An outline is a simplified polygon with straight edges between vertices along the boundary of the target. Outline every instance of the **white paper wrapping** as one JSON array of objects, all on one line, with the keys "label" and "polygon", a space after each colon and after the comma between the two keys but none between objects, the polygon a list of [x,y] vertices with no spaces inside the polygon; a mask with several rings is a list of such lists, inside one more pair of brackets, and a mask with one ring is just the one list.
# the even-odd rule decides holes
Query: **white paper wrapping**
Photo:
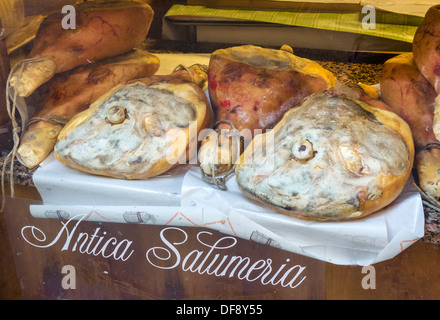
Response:
[{"label": "white paper wrapping", "polygon": [[42,162],[40,166],[35,172],[33,176],[33,181],[45,204],[60,204],[73,206],[78,205],[92,205],[111,206],[130,205],[153,206],[180,206],[181,188],[184,175],[188,167],[186,166],[178,167],[164,175],[154,178],[146,180],[129,180],[117,179],[92,175],[84,173],[71,169],[54,159],[52,153],[47,159]]},{"label": "white paper wrapping", "polygon": [[[228,191],[222,191],[203,183],[200,177],[199,169],[193,168],[186,173],[182,188],[182,205],[203,207],[205,211],[216,210],[228,216],[237,235],[247,239],[252,238],[252,234],[260,234],[282,249],[336,264],[351,265],[367,265],[390,259],[396,255],[423,236],[424,232],[424,216],[421,198],[418,192],[408,183],[401,195],[388,207],[368,217],[358,220],[342,222],[316,222],[297,219],[277,213],[268,208],[249,199],[240,192],[234,178],[229,179],[227,183]],[[240,221],[240,228],[234,226],[234,220]]]}]

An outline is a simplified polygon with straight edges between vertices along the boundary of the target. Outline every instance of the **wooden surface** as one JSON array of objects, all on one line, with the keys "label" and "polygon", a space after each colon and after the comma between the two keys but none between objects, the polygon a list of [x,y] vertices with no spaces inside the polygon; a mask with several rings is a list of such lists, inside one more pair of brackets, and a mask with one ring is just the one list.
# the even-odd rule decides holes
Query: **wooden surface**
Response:
[{"label": "wooden surface", "polygon": [[[59,246],[52,249],[41,250],[25,244],[23,240],[19,240],[20,228],[26,224],[34,224],[45,230],[58,231],[60,222],[55,219],[32,219],[28,212],[29,200],[14,199],[15,204],[9,203],[15,208],[5,211],[9,236],[14,242],[11,250],[5,245],[7,241],[4,215],[0,215],[1,246],[0,299],[43,299],[56,297],[66,299],[216,299],[224,300],[237,299],[312,299],[338,300],[343,299],[390,300],[440,299],[440,246],[436,244],[417,242],[392,259],[374,265],[376,289],[364,289],[361,284],[366,275],[360,266],[339,266],[300,256],[293,256],[298,264],[307,266],[308,284],[299,290],[293,290],[288,288],[264,286],[235,279],[223,279],[185,272],[175,269],[167,271],[147,267],[144,254],[131,261],[130,266],[108,259],[87,256],[60,250]],[[99,226],[111,234],[128,235],[143,248],[159,246],[159,235],[163,226],[149,226],[92,223],[82,226],[81,232],[91,232]],[[272,258],[274,266],[284,262],[287,257],[293,258],[288,252],[257,243],[240,239],[232,254],[244,254],[254,260]],[[61,274],[60,269],[62,265],[74,264],[78,274],[88,275],[79,280],[78,286],[83,290],[64,291],[60,289]],[[16,194],[18,198],[40,199],[38,193],[34,188],[18,187]],[[182,250],[186,254],[196,247],[195,241],[198,228],[187,228],[189,241]],[[214,237],[221,238],[222,234],[214,233]]]},{"label": "wooden surface", "polygon": [[[19,281],[15,267],[14,256],[12,252],[9,237],[9,233],[6,224],[5,216],[3,212],[0,212],[0,300],[19,300],[22,298],[20,284],[19,286]],[[36,199],[41,200],[39,193],[35,188],[32,188],[16,185],[15,190],[19,196],[29,199]],[[5,189],[8,196],[10,195],[10,187],[7,183]]]},{"label": "wooden surface", "polygon": [[440,246],[436,244],[427,243],[419,241],[394,258],[374,265],[376,276],[376,289],[363,289],[361,284],[362,280],[367,274],[362,272],[362,267],[354,266],[338,266],[330,264],[326,264],[326,274],[325,278],[326,290],[326,299],[351,299],[374,300],[413,300],[417,299],[424,300],[436,300],[440,298]]},{"label": "wooden surface", "polygon": [[21,292],[15,268],[14,259],[11,249],[10,245],[8,232],[5,221],[3,213],[0,213],[0,280],[0,300],[14,300],[21,299]]}]

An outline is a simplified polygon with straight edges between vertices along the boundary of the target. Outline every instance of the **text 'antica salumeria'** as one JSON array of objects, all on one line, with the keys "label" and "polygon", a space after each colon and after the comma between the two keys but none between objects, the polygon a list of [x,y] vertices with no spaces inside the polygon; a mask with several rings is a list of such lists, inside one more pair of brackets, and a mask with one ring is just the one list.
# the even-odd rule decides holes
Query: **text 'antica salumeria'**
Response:
[{"label": "text 'antica salumeria'", "polygon": [[[196,237],[202,249],[195,249],[183,256],[179,250],[188,239],[188,235],[183,229],[176,227],[166,227],[160,231],[160,238],[164,246],[151,247],[145,253],[146,261],[155,268],[167,270],[179,268],[186,272],[196,273],[209,276],[235,278],[251,282],[259,282],[263,285],[269,285],[296,288],[307,278],[304,274],[306,267],[298,265],[288,266],[293,262],[287,258],[283,264],[275,266],[270,258],[253,261],[248,257],[244,256],[225,254],[227,250],[233,248],[237,243],[237,238],[229,236],[223,236],[211,244],[208,240],[212,239],[212,233],[205,231],[198,232]],[[78,228],[87,215],[78,215],[64,222],[60,221],[62,226],[54,238],[49,240],[43,230],[33,226],[26,226],[22,228],[21,233],[25,241],[34,247],[43,248],[49,248],[58,243],[63,244],[61,251],[69,251],[127,262],[134,253],[133,241],[111,237],[99,227],[95,229],[93,233],[79,232]],[[172,236],[181,240],[173,243],[168,239]]]}]

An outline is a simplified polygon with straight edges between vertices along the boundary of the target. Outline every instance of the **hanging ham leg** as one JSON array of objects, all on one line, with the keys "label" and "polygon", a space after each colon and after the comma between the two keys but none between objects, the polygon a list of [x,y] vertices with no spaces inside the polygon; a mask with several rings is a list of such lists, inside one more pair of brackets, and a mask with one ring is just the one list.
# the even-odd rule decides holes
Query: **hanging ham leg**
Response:
[{"label": "hanging ham leg", "polygon": [[[430,8],[425,15],[425,17],[419,26],[415,34],[413,41],[412,49],[414,56],[414,60],[415,64],[423,75],[432,84],[438,96],[440,93],[440,23],[440,5],[437,5]],[[435,103],[435,107],[433,125],[433,131],[437,138],[440,139],[440,97],[438,97]]]},{"label": "hanging ham leg", "polygon": [[395,57],[385,62],[383,66],[382,75],[380,83],[381,91],[381,98],[390,108],[394,112],[404,119],[410,126],[416,150],[416,162],[419,184],[422,189],[427,193],[436,198],[440,198],[440,176],[439,172],[440,168],[440,145],[433,131],[434,102],[437,94],[434,88],[418,69],[414,61],[412,53],[406,53]]},{"label": "hanging ham leg", "polygon": [[78,66],[91,63],[106,58],[127,52],[139,45],[147,36],[153,17],[153,11],[149,5],[133,1],[112,1],[108,2],[87,2],[76,6],[76,29],[63,29],[62,20],[65,15],[60,12],[49,15],[42,23],[36,35],[33,48],[27,60],[23,61],[23,69],[17,68],[15,73],[11,75],[10,83],[20,96],[27,97],[38,87],[52,78],[55,74],[70,70]]},{"label": "hanging ham leg", "polygon": [[390,59],[384,63],[380,82],[381,92],[381,98],[391,109],[405,120],[411,127],[416,148],[421,150],[427,144],[431,142],[437,141],[432,129],[434,102],[436,93],[433,87],[421,73],[414,62],[412,53],[406,53]]}]

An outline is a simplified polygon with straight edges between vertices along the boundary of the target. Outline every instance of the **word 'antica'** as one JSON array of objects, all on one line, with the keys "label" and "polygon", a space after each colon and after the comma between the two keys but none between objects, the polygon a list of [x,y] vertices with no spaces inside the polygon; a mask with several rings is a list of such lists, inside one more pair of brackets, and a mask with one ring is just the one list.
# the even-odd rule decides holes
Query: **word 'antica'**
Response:
[{"label": "word 'antica'", "polygon": [[[130,258],[134,251],[131,247],[133,242],[126,239],[121,240],[114,237],[108,237],[105,231],[101,232],[101,228],[97,227],[92,235],[86,232],[77,232],[78,227],[87,215],[79,215],[73,217],[66,222],[61,222],[62,226],[56,236],[49,242],[45,233],[40,229],[34,226],[26,226],[22,228],[21,233],[25,241],[34,247],[43,248],[52,247],[57,243],[62,241],[64,234],[65,236],[63,246],[60,251],[68,251],[97,256],[101,256],[104,258],[112,258],[116,260],[126,261]],[[74,224],[70,231],[69,227]],[[76,225],[73,221],[77,219]]]}]

